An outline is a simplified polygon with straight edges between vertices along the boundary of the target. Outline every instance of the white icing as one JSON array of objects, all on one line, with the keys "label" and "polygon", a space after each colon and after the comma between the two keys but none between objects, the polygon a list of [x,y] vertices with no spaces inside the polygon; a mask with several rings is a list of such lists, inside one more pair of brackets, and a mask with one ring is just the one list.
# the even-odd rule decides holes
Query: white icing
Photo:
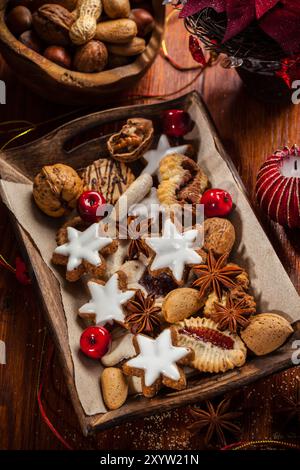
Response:
[{"label": "white icing", "polygon": [[137,335],[137,340],[140,351],[139,355],[127,362],[128,366],[139,369],[143,369],[145,373],[145,386],[151,386],[162,374],[172,380],[176,381],[180,379],[180,374],[176,362],[178,361],[187,355],[189,351],[187,348],[174,346],[172,344],[171,332],[170,329],[166,329],[155,339],[142,335]]},{"label": "white icing", "polygon": [[188,148],[188,145],[183,145],[174,147],[170,147],[168,139],[166,135],[162,134],[159,140],[157,148],[147,151],[142,157],[147,161],[147,165],[142,172],[142,174],[147,173],[151,175],[156,174],[159,167],[159,163],[165,156],[176,153],[181,154],[185,154]]},{"label": "white icing", "polygon": [[88,286],[91,296],[91,300],[79,309],[79,313],[95,314],[95,321],[97,325],[104,325],[108,323],[112,324],[114,320],[122,322],[125,320],[125,316],[122,307],[135,293],[134,291],[127,291],[123,292],[119,290],[118,283],[118,275],[114,274],[107,282],[104,286],[92,281],[88,282]]},{"label": "white icing", "polygon": [[174,278],[178,281],[182,280],[185,265],[190,264],[198,264],[202,262],[202,257],[193,249],[194,243],[198,235],[198,230],[189,230],[183,233],[179,233],[176,227],[169,218],[167,219],[164,225],[162,235],[161,237],[146,238],[145,242],[153,249],[156,254],[151,266],[152,271],[153,270],[168,268],[172,271]]},{"label": "white icing", "polygon": [[83,259],[96,266],[101,265],[101,259],[99,253],[99,251],[111,243],[112,243],[112,239],[107,237],[99,237],[99,224],[95,223],[83,232],[79,231],[72,227],[68,227],[67,230],[68,241],[66,244],[59,246],[55,249],[55,253],[69,257],[66,270],[71,271],[78,267],[82,263]]}]

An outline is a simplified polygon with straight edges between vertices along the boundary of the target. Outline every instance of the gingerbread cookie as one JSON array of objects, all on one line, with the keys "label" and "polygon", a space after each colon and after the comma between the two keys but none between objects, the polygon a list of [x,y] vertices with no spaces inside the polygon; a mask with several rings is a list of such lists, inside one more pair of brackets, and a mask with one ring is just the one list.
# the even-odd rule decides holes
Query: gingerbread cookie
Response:
[{"label": "gingerbread cookie", "polygon": [[94,162],[81,172],[84,188],[85,191],[90,190],[97,191],[103,194],[107,203],[114,205],[118,200],[121,195],[122,195],[135,179],[134,174],[128,166],[121,162],[116,161],[110,158],[102,158]]},{"label": "gingerbread cookie", "polygon": [[235,240],[235,230],[231,222],[225,218],[221,218],[213,217],[214,218],[209,218],[204,221],[204,244],[203,248],[207,251],[212,250],[216,256],[220,256],[226,253],[230,253],[233,247]]},{"label": "gingerbread cookie", "polygon": [[198,234],[198,230],[189,230],[183,233],[180,233],[171,219],[167,219],[164,224],[161,237],[144,238],[146,243],[153,252],[150,268],[151,272],[159,272],[166,271],[172,274],[173,277],[178,284],[183,283],[185,271],[186,267],[202,262],[201,256],[196,252],[194,247]]},{"label": "gingerbread cookie", "polygon": [[152,121],[141,118],[130,118],[118,133],[112,135],[107,142],[107,147],[112,158],[124,162],[130,162],[139,159],[146,151],[150,147],[154,133]]},{"label": "gingerbread cookie", "polygon": [[165,156],[160,163],[159,169],[160,179],[161,181],[158,188],[157,193],[158,198],[161,204],[169,206],[180,204],[199,204],[201,196],[208,187],[208,178],[198,164],[188,157],[178,154]]},{"label": "gingerbread cookie", "polygon": [[59,239],[59,243],[62,242],[54,251],[52,258],[52,263],[59,265],[67,266],[66,279],[72,282],[76,281],[86,273],[90,273],[94,276],[100,277],[104,275],[105,271],[105,262],[101,253],[109,247],[112,247],[113,241],[111,238],[99,235],[99,224],[95,223],[83,231],[78,230],[70,225],[66,229],[66,240]]},{"label": "gingerbread cookie", "polygon": [[82,318],[92,322],[97,325],[113,324],[114,320],[116,322],[124,323],[125,317],[123,306],[130,299],[134,296],[135,292],[132,290],[126,290],[127,280],[123,273],[120,272],[115,274],[105,283],[99,280],[92,280],[88,282],[88,288],[91,296],[91,300],[79,309],[79,316]]},{"label": "gingerbread cookie", "polygon": [[57,218],[63,216],[76,206],[77,199],[83,191],[83,184],[81,179],[74,169],[64,164],[57,164],[49,166],[44,166],[34,179],[33,188],[33,196],[36,203],[41,210],[46,214],[52,217]]},{"label": "gingerbread cookie", "polygon": [[189,348],[174,346],[172,335],[170,329],[166,329],[155,339],[143,335],[139,335],[134,338],[134,345],[136,350],[137,356],[131,359],[123,365],[123,370],[125,374],[130,375],[137,376],[142,378],[142,388],[144,396],[149,397],[154,397],[162,385],[179,390],[186,388],[186,380],[184,372],[177,364],[178,362],[185,363],[192,360],[193,356],[193,352]]},{"label": "gingerbread cookie", "polygon": [[240,367],[246,362],[246,348],[238,335],[232,334],[228,329],[222,332],[218,330],[218,325],[210,319],[198,317],[187,319],[171,327],[174,337],[174,344],[185,347],[190,348],[194,351],[195,355],[193,359],[189,361],[188,365],[203,372],[209,372],[213,373],[224,372],[235,367]]}]

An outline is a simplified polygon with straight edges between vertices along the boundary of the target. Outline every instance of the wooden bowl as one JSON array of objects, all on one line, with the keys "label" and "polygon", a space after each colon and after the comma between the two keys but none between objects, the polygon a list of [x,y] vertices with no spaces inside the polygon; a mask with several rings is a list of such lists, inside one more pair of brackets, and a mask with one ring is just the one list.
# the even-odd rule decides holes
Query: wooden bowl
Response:
[{"label": "wooden bowl", "polygon": [[133,86],[145,73],[152,63],[159,51],[164,29],[165,9],[161,0],[152,0],[156,23],[150,39],[144,52],[135,59],[131,64],[98,73],[82,73],[68,70],[51,62],[39,54],[25,46],[15,38],[8,28],[5,21],[5,14],[7,6],[9,0],[0,0],[0,49],[6,61],[22,82],[35,92],[47,99],[67,104],[92,104],[103,103],[103,95],[111,94]]}]

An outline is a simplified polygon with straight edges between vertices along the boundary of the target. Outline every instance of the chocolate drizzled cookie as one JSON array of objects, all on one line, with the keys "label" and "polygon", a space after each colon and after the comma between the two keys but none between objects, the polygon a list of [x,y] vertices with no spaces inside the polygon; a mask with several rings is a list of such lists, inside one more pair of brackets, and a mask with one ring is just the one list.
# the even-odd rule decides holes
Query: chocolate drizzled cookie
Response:
[{"label": "chocolate drizzled cookie", "polygon": [[81,172],[85,190],[94,190],[102,193],[108,204],[115,204],[121,195],[122,195],[135,179],[134,175],[129,167],[125,164],[109,158],[105,158],[95,161],[84,170]]}]

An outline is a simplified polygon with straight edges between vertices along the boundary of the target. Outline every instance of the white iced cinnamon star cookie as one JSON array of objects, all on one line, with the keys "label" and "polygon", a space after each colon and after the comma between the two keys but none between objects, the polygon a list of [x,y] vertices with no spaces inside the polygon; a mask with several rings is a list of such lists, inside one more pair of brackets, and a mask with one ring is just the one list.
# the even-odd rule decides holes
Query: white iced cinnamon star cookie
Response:
[{"label": "white iced cinnamon star cookie", "polygon": [[68,242],[58,247],[54,250],[54,253],[68,257],[67,270],[71,271],[77,268],[82,262],[84,260],[95,266],[101,264],[101,259],[99,253],[100,250],[112,243],[112,238],[104,237],[99,236],[99,224],[95,223],[88,228],[84,232],[79,231],[73,227],[68,227],[67,230]]},{"label": "white iced cinnamon star cookie", "polygon": [[128,375],[133,375],[142,377],[142,387],[144,395],[148,397],[154,396],[163,384],[169,387],[177,389],[183,389],[186,385],[185,373],[177,366],[177,362],[191,357],[193,354],[189,348],[174,346],[172,336],[170,329],[166,329],[155,339],[142,335],[137,335],[134,339],[134,345],[138,355],[125,363],[122,370]]},{"label": "white iced cinnamon star cookie", "polygon": [[104,325],[107,323],[113,324],[113,321],[122,322],[124,321],[125,317],[122,307],[134,294],[134,291],[120,291],[118,274],[116,273],[105,284],[93,281],[88,281],[88,286],[91,296],[91,300],[79,309],[79,314],[82,318],[93,319],[95,324],[100,325]]},{"label": "white iced cinnamon star cookie", "polygon": [[169,219],[167,219],[164,225],[161,237],[145,238],[145,241],[150,248],[154,251],[155,255],[151,265],[151,271],[163,269],[169,269],[177,282],[181,281],[183,277],[185,266],[188,265],[197,264],[202,262],[202,257],[195,251],[194,246],[198,234],[198,230],[191,230],[181,233],[178,231],[174,223]]}]

